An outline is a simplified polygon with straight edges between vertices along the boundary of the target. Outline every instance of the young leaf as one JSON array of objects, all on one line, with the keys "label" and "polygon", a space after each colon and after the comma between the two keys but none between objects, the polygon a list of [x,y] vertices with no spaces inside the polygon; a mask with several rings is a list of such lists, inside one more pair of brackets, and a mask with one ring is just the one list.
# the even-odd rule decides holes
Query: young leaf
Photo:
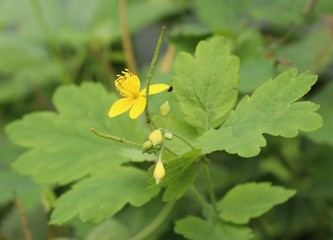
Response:
[{"label": "young leaf", "polygon": [[201,239],[210,240],[217,240],[215,239],[224,240],[246,240],[253,239],[253,235],[251,229],[244,226],[239,226],[227,223],[221,221],[214,224],[197,217],[193,216],[187,216],[187,217],[177,221],[175,228],[175,232],[182,235],[188,239],[195,240],[203,240]]},{"label": "young leaf", "polygon": [[145,136],[142,129],[126,116],[120,116],[117,118],[110,120],[107,115],[108,109],[111,103],[116,100],[116,96],[110,96],[101,85],[92,83],[85,83],[79,87],[72,85],[60,87],[56,92],[53,98],[53,101],[59,113],[49,112],[40,112],[28,114],[21,120],[16,121],[8,125],[5,130],[13,142],[30,150],[22,154],[13,165],[16,170],[23,174],[32,176],[37,181],[45,183],[54,183],[65,184],[80,179],[89,174],[97,172],[107,166],[115,166],[129,160],[120,153],[129,145],[109,141],[96,136],[90,132],[90,128],[94,127],[98,130],[122,137],[134,141],[142,142]]},{"label": "young leaf", "polygon": [[64,194],[56,201],[55,206],[56,207],[51,216],[50,224],[62,224],[77,215],[84,222],[99,222],[106,218],[111,217],[124,207],[128,203],[134,206],[138,207],[143,205],[158,193],[158,189],[146,189],[147,176],[145,172],[131,167],[118,167],[108,170],[111,168],[105,170],[99,174],[81,181],[73,186],[71,190]]},{"label": "young leaf", "polygon": [[305,101],[295,102],[309,91],[311,87],[316,81],[317,77],[307,73],[303,73],[297,76],[297,70],[291,69],[277,76],[274,80],[269,80],[255,91],[251,97],[245,96],[237,106],[230,114],[228,118],[220,129],[216,130],[212,129],[199,138],[196,147],[202,148],[204,153],[209,153],[218,150],[225,150],[230,153],[236,153],[243,157],[250,157],[259,154],[260,148],[266,146],[266,141],[262,134],[266,133],[274,136],[293,137],[297,135],[299,130],[307,132],[313,131],[321,127],[322,123],[322,119],[320,115],[315,112],[319,106],[311,102]]},{"label": "young leaf", "polygon": [[238,58],[230,53],[230,48],[226,42],[220,36],[206,41],[201,41],[196,48],[195,57],[183,52],[178,54],[175,63],[175,74],[173,81],[174,92],[178,100],[181,109],[185,115],[185,121],[192,125],[205,130],[219,126],[222,122],[226,115],[233,107],[237,98],[237,87],[239,78],[237,73],[239,66],[239,62]]},{"label": "young leaf", "polygon": [[218,204],[221,211],[220,216],[223,220],[231,222],[237,224],[247,224],[251,218],[257,217],[267,212],[274,206],[282,203],[286,201],[297,192],[294,190],[286,189],[277,186],[273,186],[269,183],[247,183],[238,185],[229,191],[226,195]]}]

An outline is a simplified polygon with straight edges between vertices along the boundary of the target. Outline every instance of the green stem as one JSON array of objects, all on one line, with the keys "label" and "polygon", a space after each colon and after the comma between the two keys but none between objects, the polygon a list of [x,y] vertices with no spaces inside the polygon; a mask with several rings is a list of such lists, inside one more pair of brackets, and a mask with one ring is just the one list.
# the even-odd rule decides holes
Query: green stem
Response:
[{"label": "green stem", "polygon": [[205,199],[199,191],[192,185],[190,188],[190,190],[192,194],[200,205],[201,205],[202,208],[207,210],[212,218],[215,218],[215,213],[212,208],[212,207]]},{"label": "green stem", "polygon": [[47,43],[54,53],[55,54],[55,58],[57,62],[64,70],[62,78],[63,83],[65,84],[70,82],[70,79],[68,75],[66,64],[64,63],[64,59],[58,46],[53,39],[54,39],[54,37],[48,25],[45,17],[43,13],[40,5],[38,0],[30,0],[30,4],[38,25],[47,42]]},{"label": "green stem", "polygon": [[149,224],[139,232],[137,234],[130,238],[130,240],[142,240],[144,239],[156,230],[163,222],[167,217],[175,205],[176,201],[172,201],[167,203],[156,217],[156,218],[152,220],[150,224]]},{"label": "green stem", "polygon": [[180,156],[174,152],[170,149],[168,147],[164,146],[164,150],[168,152],[172,155],[176,157]]},{"label": "green stem", "polygon": [[209,171],[208,166],[208,164],[204,162],[203,167],[204,165],[204,171],[208,187],[209,196],[212,204],[215,217],[215,222],[218,218],[218,214],[217,203],[214,191],[213,185]]},{"label": "green stem", "polygon": [[181,136],[173,132],[171,132],[173,135],[181,140],[191,148],[192,150],[195,149],[190,142]]},{"label": "green stem", "polygon": [[158,161],[162,161],[162,155],[163,151],[165,148],[164,144],[160,150],[158,157]]},{"label": "green stem", "polygon": [[155,67],[158,57],[162,43],[166,28],[163,26],[156,46],[152,61],[151,62],[149,70],[147,77],[146,84],[146,91],[145,95],[147,103],[146,102],[145,113],[146,121],[152,131],[156,128],[152,120],[151,116],[149,112],[148,106],[149,98],[148,100],[149,93],[149,89],[152,77],[153,77],[153,75]]},{"label": "green stem", "polygon": [[122,143],[131,144],[136,146],[140,146],[140,147],[143,145],[135,142],[134,142],[126,140],[126,139],[111,135],[103,133],[97,131],[93,128],[91,128],[90,131],[94,133],[96,135],[100,137],[101,137],[111,140],[116,141]]}]

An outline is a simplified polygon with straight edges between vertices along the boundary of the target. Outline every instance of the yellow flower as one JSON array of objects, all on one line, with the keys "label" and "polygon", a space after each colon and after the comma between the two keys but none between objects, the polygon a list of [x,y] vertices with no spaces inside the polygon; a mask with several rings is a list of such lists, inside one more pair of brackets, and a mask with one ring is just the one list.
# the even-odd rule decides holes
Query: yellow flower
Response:
[{"label": "yellow flower", "polygon": [[[130,118],[135,119],[143,112],[146,106],[146,98],[145,96],[146,92],[145,88],[140,91],[140,81],[137,75],[134,74],[127,69],[121,73],[124,75],[117,75],[117,79],[115,81],[115,86],[118,91],[124,98],[117,100],[111,107],[108,114],[110,118],[117,116],[129,110],[131,110],[129,114]],[[149,86],[149,95],[155,94],[166,90],[170,89],[170,86],[165,84],[154,84]]]},{"label": "yellow flower", "polygon": [[158,161],[156,164],[153,175],[157,185],[158,184],[159,184],[162,179],[163,179],[165,175],[165,171],[162,161]]}]

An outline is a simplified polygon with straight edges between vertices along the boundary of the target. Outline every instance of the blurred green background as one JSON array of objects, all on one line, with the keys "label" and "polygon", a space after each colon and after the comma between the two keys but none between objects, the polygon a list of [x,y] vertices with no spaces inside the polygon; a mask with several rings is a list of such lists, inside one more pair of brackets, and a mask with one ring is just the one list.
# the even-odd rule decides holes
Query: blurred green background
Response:
[{"label": "blurred green background", "polygon": [[[11,169],[10,165],[23,150],[11,144],[4,133],[4,125],[30,112],[44,110],[53,110],[51,99],[54,91],[59,85],[78,84],[88,81],[101,82],[109,91],[113,91],[113,82],[117,73],[127,67],[139,74],[146,74],[162,26],[167,26],[167,32],[154,79],[171,79],[173,60],[178,51],[193,53],[198,42],[215,35],[223,36],[229,41],[235,55],[239,56],[241,61],[239,90],[242,95],[249,94],[264,82],[290,67],[297,67],[299,72],[308,71],[319,75],[319,81],[305,98],[321,105],[319,112],[324,118],[324,126],[319,131],[290,139],[268,137],[268,145],[259,156],[252,159],[244,159],[223,153],[212,153],[213,164],[216,168],[216,177],[225,176],[223,181],[215,182],[217,191],[221,192],[239,182],[250,181],[268,181],[296,189],[299,193],[286,204],[278,207],[268,214],[251,222],[257,239],[290,239],[294,240],[309,239],[333,239],[333,137],[333,0],[325,0],[164,0],[0,0],[0,213],[0,239],[24,239],[22,224],[19,219],[19,211],[23,209],[27,215],[30,230],[34,239],[114,239],[114,231],[120,231],[116,236],[121,236],[121,229],[113,219],[95,226],[74,221],[65,226],[57,227],[47,225],[52,199],[66,189],[54,187],[56,195],[46,187],[35,184],[28,177],[22,176]],[[117,217],[132,226],[144,219],[151,209],[158,209],[161,203],[155,201],[148,207],[144,207],[134,216],[130,209],[126,209]],[[174,214],[152,239],[184,239],[172,233]]]}]

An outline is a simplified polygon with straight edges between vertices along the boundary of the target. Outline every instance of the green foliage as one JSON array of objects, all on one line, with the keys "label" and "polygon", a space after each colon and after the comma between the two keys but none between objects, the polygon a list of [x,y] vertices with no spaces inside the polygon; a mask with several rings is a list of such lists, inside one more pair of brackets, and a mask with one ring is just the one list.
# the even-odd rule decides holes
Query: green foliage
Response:
[{"label": "green foliage", "polygon": [[[31,175],[36,181],[44,183],[51,183],[66,184],[99,171],[106,166],[116,166],[129,160],[120,153],[125,147],[119,148],[119,144],[112,144],[95,136],[89,131],[91,127],[114,134],[119,135],[132,140],[142,140],[144,136],[142,129],[135,125],[131,124],[131,121],[124,116],[112,122],[108,121],[107,112],[109,106],[116,97],[108,95],[101,85],[90,83],[86,83],[79,87],[73,86],[66,86],[59,89],[54,96],[54,103],[59,113],[47,112],[39,112],[28,115],[22,120],[14,122],[7,126],[6,131],[12,140],[21,146],[31,148],[31,149],[20,156],[13,166],[17,170],[22,173],[27,175]],[[29,166],[35,166],[31,169]],[[124,127],[119,128],[120,125]]]},{"label": "green foliage", "polygon": [[189,216],[176,222],[175,231],[180,234],[186,237],[187,239],[196,240],[204,239],[211,240],[219,239],[224,240],[248,240],[253,239],[253,235],[250,229],[244,226],[239,226],[224,222],[220,221],[214,224],[194,216]]},{"label": "green foliage", "polygon": [[265,47],[263,38],[258,31],[251,29],[244,32],[240,35],[238,40],[239,46],[236,50],[238,55],[241,59],[239,74],[241,80],[238,87],[239,91],[247,93],[253,91],[274,75],[274,63],[273,59],[269,59],[266,55],[267,55]]},{"label": "green foliage", "polygon": [[309,133],[309,136],[314,140],[319,143],[326,143],[331,145],[332,147],[333,143],[333,134],[332,136],[333,128],[333,112],[331,111],[332,107],[332,99],[331,99],[333,92],[333,84],[331,83],[317,95],[312,100],[320,104],[320,108],[318,111],[321,115],[323,117],[324,123],[322,128],[315,132],[311,133]]},{"label": "green foliage", "polygon": [[[25,235],[30,231],[33,239],[148,239],[225,239],[229,240],[312,239],[325,240],[333,237],[332,213],[332,122],[333,36],[331,32],[333,5],[331,0],[310,1],[264,0],[202,0],[188,1],[166,0],[95,0],[42,1],[38,0],[0,0],[0,19],[2,30],[0,34],[0,159],[0,239],[29,239]],[[149,113],[155,114],[162,103],[168,100],[172,109],[167,116],[153,115],[151,124],[142,116],[135,121],[128,118],[128,113],[111,119],[107,116],[108,109],[119,97],[114,86],[115,75],[127,67],[140,77],[142,88],[159,30],[162,24],[167,26],[167,41],[159,56],[160,63],[154,67],[152,83],[172,83],[173,91],[149,97]],[[170,136],[148,153],[142,154],[142,145],[155,128]],[[157,186],[154,175],[157,160],[160,176],[166,174]],[[133,47],[135,55],[131,54],[128,43]],[[9,143],[2,129],[13,143]]]},{"label": "green foliage", "polygon": [[193,183],[195,180],[200,167],[200,162],[199,162],[201,154],[199,150],[194,150],[174,159],[169,160],[166,169],[167,175],[165,179],[165,184],[167,187],[164,194],[163,199],[165,201],[177,200],[184,195],[188,189]]},{"label": "green foliage", "polygon": [[180,107],[185,115],[185,121],[194,126],[205,130],[219,126],[224,118],[235,104],[237,97],[237,93],[236,89],[239,78],[237,73],[238,69],[239,61],[235,56],[231,55],[229,47],[222,38],[215,38],[207,42],[201,42],[198,44],[194,59],[190,54],[184,53],[178,54],[175,64],[175,75],[173,79],[174,92],[179,102]]},{"label": "green foliage", "polygon": [[271,209],[274,205],[280,204],[286,201],[297,192],[294,190],[287,190],[281,187],[271,186],[271,183],[247,183],[235,186],[233,189],[231,189],[219,203],[219,207],[221,211],[220,216],[223,220],[238,224],[247,224],[251,218],[257,217],[265,213]]},{"label": "green foliage", "polygon": [[270,1],[260,0],[254,0],[253,5],[251,10],[252,16],[258,20],[263,20],[268,21],[274,24],[286,25],[290,23],[294,23],[294,24],[302,22],[303,18],[303,10],[306,6],[306,1],[298,0],[291,2],[287,0],[274,0]]},{"label": "green foliage", "polygon": [[330,29],[326,26],[315,27],[312,32],[305,33],[303,37],[300,41],[295,42],[285,46],[278,51],[278,54],[282,56],[287,59],[291,63],[301,71],[305,71],[318,72],[322,71],[326,66],[328,62],[332,59],[333,49],[331,42],[333,37],[330,34]]},{"label": "green foliage", "polygon": [[274,79],[268,81],[256,90],[251,97],[245,96],[231,113],[220,129],[207,131],[203,136],[199,137],[197,146],[203,149],[203,153],[208,153],[218,150],[225,150],[230,153],[236,153],[241,156],[248,157],[258,155],[261,147],[267,146],[263,133],[267,133],[275,136],[294,137],[298,134],[298,130],[309,132],[320,128],[322,124],[322,120],[319,114],[313,112],[318,109],[318,105],[307,101],[295,102],[310,90],[311,86],[316,82],[316,76],[307,73],[303,73],[297,76],[296,70],[292,69],[283,73]]},{"label": "green foliage", "polygon": [[238,27],[241,21],[240,20],[242,16],[245,12],[249,5],[249,1],[245,0],[237,1],[237,2],[230,0],[208,0],[204,1],[196,0],[195,2],[197,6],[199,16],[203,21],[207,23],[215,30],[227,29],[230,28],[230,29]]},{"label": "green foliage", "polygon": [[8,170],[0,171],[0,204],[6,204],[10,202],[16,194],[19,198],[24,199],[24,206],[26,209],[30,209],[35,206],[38,202],[40,198],[41,191],[40,187],[31,181],[31,180],[24,176],[19,175],[12,170]]},{"label": "green foliage", "polygon": [[107,167],[101,172],[85,180],[81,181],[73,186],[72,190],[60,197],[55,204],[56,209],[52,214],[50,224],[62,224],[69,220],[75,216],[78,215],[83,222],[99,222],[105,218],[111,217],[120,210],[128,203],[138,207],[144,204],[158,192],[152,189],[148,190],[145,190],[146,182],[146,174],[142,171],[129,167]]},{"label": "green foliage", "polygon": [[129,235],[128,231],[124,225],[115,220],[108,220],[97,226],[91,231],[87,237],[87,240],[93,240],[97,239],[102,240],[110,240],[110,236],[114,236],[113,240],[124,240],[129,239]]}]

